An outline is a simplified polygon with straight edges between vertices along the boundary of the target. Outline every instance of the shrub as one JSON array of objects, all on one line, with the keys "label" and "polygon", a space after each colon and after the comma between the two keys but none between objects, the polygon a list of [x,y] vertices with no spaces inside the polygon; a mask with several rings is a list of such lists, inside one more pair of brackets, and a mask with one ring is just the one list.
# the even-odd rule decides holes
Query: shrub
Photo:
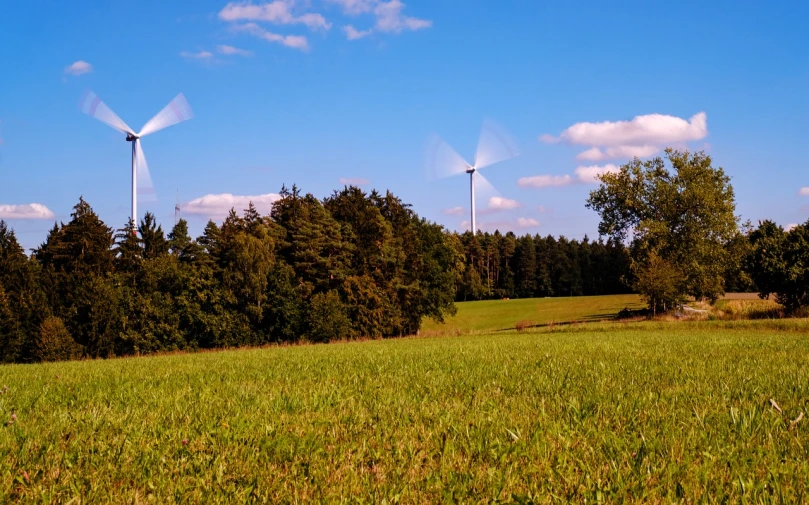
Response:
[{"label": "shrub", "polygon": [[42,361],[55,361],[75,359],[81,356],[81,347],[73,339],[60,318],[56,317],[49,317],[41,324],[39,333],[35,339],[34,346],[34,355],[37,360]]},{"label": "shrub", "polygon": [[347,308],[336,291],[330,291],[326,293],[320,293],[313,296],[310,303],[309,318],[309,339],[314,342],[328,342],[332,340],[351,338],[353,333],[351,322],[347,314]]}]

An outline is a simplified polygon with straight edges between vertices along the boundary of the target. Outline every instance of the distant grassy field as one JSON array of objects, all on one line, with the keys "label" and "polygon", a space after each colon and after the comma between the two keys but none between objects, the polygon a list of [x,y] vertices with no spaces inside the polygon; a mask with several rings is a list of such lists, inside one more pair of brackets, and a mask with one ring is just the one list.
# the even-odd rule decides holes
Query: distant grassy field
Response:
[{"label": "distant grassy field", "polygon": [[[809,408],[809,321],[788,321],[592,324],[436,338],[424,338],[41,365],[0,367],[0,421],[0,502],[210,503],[339,501],[409,503],[521,501],[554,502],[801,502],[809,485],[808,420],[789,425]],[[771,406],[772,397],[784,413]]]},{"label": "distant grassy field", "polygon": [[542,326],[561,323],[598,321],[612,318],[623,308],[637,309],[645,307],[638,295],[610,295],[604,296],[543,298],[478,301],[457,303],[458,313],[441,324],[427,319],[422,329],[426,334],[437,333],[466,333],[478,331],[514,330],[520,321],[526,326]]}]

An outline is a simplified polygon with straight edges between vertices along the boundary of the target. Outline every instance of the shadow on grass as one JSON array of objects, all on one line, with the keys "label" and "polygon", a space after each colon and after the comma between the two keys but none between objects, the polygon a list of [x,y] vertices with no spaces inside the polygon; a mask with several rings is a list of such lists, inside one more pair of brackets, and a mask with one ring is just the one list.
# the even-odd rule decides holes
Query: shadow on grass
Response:
[{"label": "shadow on grass", "polygon": [[649,314],[648,309],[631,309],[625,308],[616,313],[587,315],[576,319],[561,321],[550,321],[542,323],[536,323],[526,320],[517,322],[513,327],[499,329],[494,331],[498,332],[517,331],[523,331],[528,329],[551,328],[557,326],[567,326],[579,324],[598,322],[630,322],[648,318]]}]

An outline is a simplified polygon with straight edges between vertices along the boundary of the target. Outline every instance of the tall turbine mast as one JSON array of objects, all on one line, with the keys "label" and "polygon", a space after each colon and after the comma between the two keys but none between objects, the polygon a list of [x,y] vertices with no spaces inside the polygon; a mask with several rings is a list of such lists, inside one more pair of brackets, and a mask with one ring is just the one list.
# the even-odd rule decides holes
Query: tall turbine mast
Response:
[{"label": "tall turbine mast", "polygon": [[178,94],[171,102],[147,122],[142,128],[140,132],[136,133],[91,91],[87,91],[83,96],[79,104],[82,111],[126,135],[126,140],[132,143],[132,169],[131,208],[130,221],[136,231],[138,218],[137,207],[138,190],[153,193],[153,188],[145,157],[141,145],[141,138],[178,123],[192,118],[193,114],[190,107],[182,93]]},{"label": "tall turbine mast", "polygon": [[476,184],[480,184],[483,191],[496,195],[497,191],[479,171],[483,168],[519,155],[519,151],[507,132],[490,120],[484,122],[477,148],[474,165],[470,164],[442,139],[437,135],[432,135],[430,146],[427,153],[428,168],[433,176],[445,177],[465,172],[470,175],[470,219],[471,231],[474,236],[477,232],[476,215]]}]

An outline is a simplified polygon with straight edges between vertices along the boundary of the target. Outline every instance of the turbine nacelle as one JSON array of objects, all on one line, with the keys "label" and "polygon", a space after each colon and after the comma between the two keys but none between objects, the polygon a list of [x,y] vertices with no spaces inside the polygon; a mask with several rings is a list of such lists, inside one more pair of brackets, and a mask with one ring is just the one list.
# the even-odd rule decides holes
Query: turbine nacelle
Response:
[{"label": "turbine nacelle", "polygon": [[476,168],[472,166],[468,166],[466,170],[466,173],[470,173],[469,174],[473,173],[477,170]]},{"label": "turbine nacelle", "polygon": [[132,133],[128,133],[126,139],[126,141],[131,142],[139,139],[140,137],[137,135]]}]

